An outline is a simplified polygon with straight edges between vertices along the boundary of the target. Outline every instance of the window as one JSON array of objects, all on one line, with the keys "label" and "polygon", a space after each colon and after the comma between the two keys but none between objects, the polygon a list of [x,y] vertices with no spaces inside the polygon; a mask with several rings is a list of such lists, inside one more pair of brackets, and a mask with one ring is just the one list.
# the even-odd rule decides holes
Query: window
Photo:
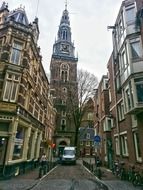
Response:
[{"label": "window", "polygon": [[136,115],[131,115],[132,124],[132,128],[138,127],[137,126],[137,119]]},{"label": "window", "polygon": [[64,94],[65,93],[67,93],[67,88],[65,86],[63,89]]},{"label": "window", "polygon": [[128,87],[125,91],[125,102],[126,108],[127,110],[125,111],[127,111],[131,109],[131,97],[130,92]]},{"label": "window", "polygon": [[143,79],[142,78],[140,79],[135,79],[135,84],[136,88],[137,98],[138,103],[143,103]]},{"label": "window", "polygon": [[28,143],[28,150],[27,155],[27,159],[31,159],[33,155],[32,154],[32,147],[34,139],[34,131],[31,130],[31,132]]},{"label": "window", "polygon": [[121,55],[122,59],[122,67],[124,70],[127,66],[127,60],[125,51],[123,51]]},{"label": "window", "polygon": [[139,141],[139,136],[137,131],[135,131],[134,134],[134,139],[135,149],[136,157],[137,161],[142,161],[141,154],[140,146]]},{"label": "window", "polygon": [[111,104],[112,99],[111,92],[111,90],[110,87],[108,92],[109,94],[109,101]]},{"label": "window", "polygon": [[122,36],[124,31],[124,23],[123,12],[121,12],[119,20],[117,29],[118,35],[118,39],[119,41]]},{"label": "window", "polygon": [[122,121],[124,118],[124,110],[123,101],[121,101],[118,105],[118,117],[119,121]]},{"label": "window", "polygon": [[132,60],[133,59],[138,59],[142,57],[142,54],[141,47],[139,39],[132,41],[130,41],[131,53]]},{"label": "window", "polygon": [[34,158],[37,158],[39,155],[38,147],[39,149],[38,144],[38,143],[40,139],[41,136],[40,133],[35,132],[35,143],[34,154]]},{"label": "window", "polygon": [[15,41],[13,44],[11,55],[10,63],[11,61],[11,63],[19,65],[20,64],[21,52],[22,48],[22,44],[18,42]]},{"label": "window", "polygon": [[65,29],[62,33],[62,38],[63,40],[67,40],[67,31]]},{"label": "window", "polygon": [[86,139],[90,139],[90,133],[87,133],[86,135]]},{"label": "window", "polygon": [[117,90],[119,90],[121,86],[121,78],[119,73],[118,76],[117,74],[115,81],[116,79],[116,86]]},{"label": "window", "polygon": [[86,146],[90,146],[90,141],[86,141]]},{"label": "window", "polygon": [[2,39],[0,39],[0,56],[2,52]]},{"label": "window", "polygon": [[62,116],[65,117],[66,117],[66,112],[64,111],[62,111]]},{"label": "window", "polygon": [[133,22],[134,20],[135,22],[136,15],[135,11],[135,7],[127,7],[125,14],[126,19],[126,23],[129,24]]},{"label": "window", "polygon": [[6,76],[6,81],[4,87],[4,92],[3,99],[4,101],[8,101],[15,102],[17,97],[17,93],[19,85],[20,76],[19,75],[7,73]]},{"label": "window", "polygon": [[66,100],[62,100],[62,105],[66,105]]},{"label": "window", "polygon": [[69,68],[68,64],[61,64],[60,71],[60,77],[63,82],[67,82],[68,81],[69,73]]},{"label": "window", "polygon": [[126,135],[122,135],[121,137],[121,141],[122,155],[124,156],[128,156],[128,151],[127,140],[127,136]]},{"label": "window", "polygon": [[23,127],[19,126],[18,127],[16,133],[15,141],[13,155],[13,159],[12,157],[13,160],[20,159],[22,158],[23,152],[24,141],[25,133],[25,129]]},{"label": "window", "polygon": [[89,120],[93,120],[93,113],[88,113],[87,117],[89,117],[87,119]]},{"label": "window", "polygon": [[117,137],[115,137],[115,143],[116,155],[120,155],[120,149],[119,142],[119,138]]},{"label": "window", "polygon": [[64,131],[65,131],[66,124],[66,120],[64,119],[62,119],[61,122],[61,130]]},{"label": "window", "polygon": [[104,132],[107,131],[111,131],[111,129],[113,126],[113,119],[106,117],[104,121],[103,119],[103,126]]}]

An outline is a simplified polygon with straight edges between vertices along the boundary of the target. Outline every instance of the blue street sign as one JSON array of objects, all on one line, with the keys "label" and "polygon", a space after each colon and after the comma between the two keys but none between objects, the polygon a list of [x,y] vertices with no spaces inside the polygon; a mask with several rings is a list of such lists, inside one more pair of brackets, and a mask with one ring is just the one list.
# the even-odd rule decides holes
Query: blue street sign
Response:
[{"label": "blue street sign", "polygon": [[95,136],[94,137],[94,141],[97,142],[101,142],[101,137],[97,135]]}]

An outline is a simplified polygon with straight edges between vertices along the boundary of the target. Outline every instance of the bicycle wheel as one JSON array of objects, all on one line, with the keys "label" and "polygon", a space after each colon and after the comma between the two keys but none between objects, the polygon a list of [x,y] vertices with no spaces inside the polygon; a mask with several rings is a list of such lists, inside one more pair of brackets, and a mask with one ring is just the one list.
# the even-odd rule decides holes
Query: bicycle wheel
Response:
[{"label": "bicycle wheel", "polygon": [[134,179],[132,181],[133,185],[136,186],[141,184],[141,176],[140,175],[136,175]]}]

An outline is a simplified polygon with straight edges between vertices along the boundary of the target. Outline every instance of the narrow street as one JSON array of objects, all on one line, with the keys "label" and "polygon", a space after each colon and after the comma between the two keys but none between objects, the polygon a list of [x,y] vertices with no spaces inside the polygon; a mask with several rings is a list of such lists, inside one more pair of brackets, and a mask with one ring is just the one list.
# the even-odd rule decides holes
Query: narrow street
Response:
[{"label": "narrow street", "polygon": [[34,172],[19,176],[16,177],[8,180],[2,181],[0,181],[0,190],[115,190],[141,190],[141,187],[135,187],[130,183],[126,181],[122,181],[118,179],[117,179],[107,170],[103,170],[106,171],[106,172],[101,180],[98,179],[81,164],[81,160],[78,160],[78,163],[75,165],[58,165],[52,170],[40,179],[38,177],[38,171],[36,170],[34,174]]}]

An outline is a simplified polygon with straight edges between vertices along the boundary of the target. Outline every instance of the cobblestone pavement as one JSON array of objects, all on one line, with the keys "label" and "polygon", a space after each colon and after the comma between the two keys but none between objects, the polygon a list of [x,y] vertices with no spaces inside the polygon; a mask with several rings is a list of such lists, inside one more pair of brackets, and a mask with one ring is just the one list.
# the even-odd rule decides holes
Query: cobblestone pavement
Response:
[{"label": "cobblestone pavement", "polygon": [[[74,173],[74,167],[76,166],[59,166],[54,169],[48,175],[41,179],[38,179],[38,170],[35,170],[26,174],[19,176],[16,177],[8,180],[0,181],[0,190],[27,190],[31,189],[34,185],[35,187],[34,190],[62,190],[66,190],[66,188],[70,186],[72,190],[72,184],[74,184],[74,190],[79,189],[84,190],[92,190],[94,184],[92,180],[96,180],[95,179],[99,182],[101,181],[95,177],[95,176],[82,166],[82,162],[81,158],[78,162],[77,167],[79,167],[76,171],[76,176]],[[143,187],[135,187],[130,183],[126,181],[122,181],[118,179],[113,175],[111,171],[103,167],[101,168],[103,172],[103,174],[101,182],[109,187],[109,190],[143,190]],[[90,161],[91,163],[91,160],[87,160],[85,161]],[[38,186],[35,186],[37,183],[38,183]],[[56,185],[57,186],[55,188],[54,185]],[[66,171],[65,173],[65,169],[66,167]]]}]

